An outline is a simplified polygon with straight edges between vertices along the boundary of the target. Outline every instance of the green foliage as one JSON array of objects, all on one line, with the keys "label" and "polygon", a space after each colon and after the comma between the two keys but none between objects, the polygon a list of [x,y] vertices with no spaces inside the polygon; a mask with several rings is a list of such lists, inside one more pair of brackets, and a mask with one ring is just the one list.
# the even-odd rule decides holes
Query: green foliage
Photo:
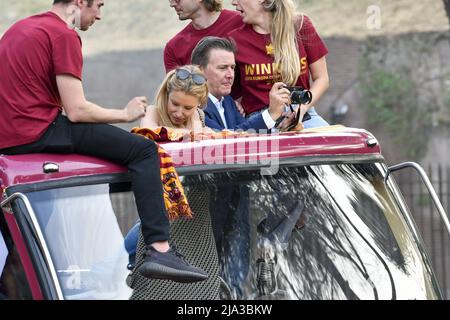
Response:
[{"label": "green foliage", "polygon": [[380,127],[392,136],[392,141],[399,145],[399,150],[405,150],[405,155],[417,160],[421,158],[426,151],[429,129],[431,121],[429,114],[426,110],[419,108],[418,97],[420,93],[416,83],[411,79],[404,75],[405,72],[396,72],[374,67],[367,58],[362,61],[360,66],[361,90],[368,118],[368,123]]}]

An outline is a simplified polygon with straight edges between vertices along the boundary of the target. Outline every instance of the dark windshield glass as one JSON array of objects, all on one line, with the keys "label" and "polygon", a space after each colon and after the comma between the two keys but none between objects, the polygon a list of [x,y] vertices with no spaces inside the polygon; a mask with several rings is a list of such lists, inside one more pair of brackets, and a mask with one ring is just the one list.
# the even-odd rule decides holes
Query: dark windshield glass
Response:
[{"label": "dark windshield glass", "polygon": [[[171,238],[190,260],[199,259],[198,248],[202,248],[200,262],[213,264],[217,271],[217,259],[214,246],[214,238],[219,258],[220,275],[224,280],[220,291],[223,298],[248,299],[432,299],[440,297],[435,280],[415,232],[409,222],[409,213],[399,209],[399,199],[395,199],[384,182],[381,164],[367,164],[282,167],[276,175],[262,175],[260,171],[233,171],[192,175],[181,177],[194,214],[194,220],[180,219],[172,223]],[[132,193],[122,186],[113,184],[97,184],[31,192],[27,194],[35,212],[49,249],[65,299],[128,299],[133,292],[135,298],[161,297],[174,298],[166,292],[180,293],[188,287],[170,282],[162,290],[158,281],[152,284],[141,279],[132,280],[134,292],[126,283],[129,263],[142,258],[137,245],[139,228],[132,227],[138,218]],[[198,293],[189,297],[198,298],[205,290],[205,283],[196,284]],[[220,283],[213,275],[212,287]],[[209,226],[209,215],[211,219],[214,237]],[[187,298],[184,292],[179,298]]]},{"label": "dark windshield glass", "polygon": [[210,211],[221,264],[221,273],[229,288],[231,297],[249,299],[267,298],[298,299],[417,299],[436,298],[438,294],[429,267],[419,246],[397,205],[387,190],[380,171],[382,167],[374,164],[359,164],[283,168],[274,176],[261,176],[259,171],[222,173],[185,177],[184,182],[187,190],[207,187],[211,195]]}]

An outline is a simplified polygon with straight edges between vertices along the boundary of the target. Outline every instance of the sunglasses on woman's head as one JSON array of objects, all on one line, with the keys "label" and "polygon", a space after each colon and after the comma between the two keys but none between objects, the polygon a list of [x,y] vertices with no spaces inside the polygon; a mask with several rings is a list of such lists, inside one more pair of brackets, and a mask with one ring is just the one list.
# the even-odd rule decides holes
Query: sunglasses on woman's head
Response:
[{"label": "sunglasses on woman's head", "polygon": [[205,84],[207,80],[206,79],[202,74],[195,73],[191,73],[191,72],[185,69],[177,69],[175,74],[176,74],[177,79],[181,80],[185,80],[189,78],[191,78],[193,82],[197,85],[201,85]]}]

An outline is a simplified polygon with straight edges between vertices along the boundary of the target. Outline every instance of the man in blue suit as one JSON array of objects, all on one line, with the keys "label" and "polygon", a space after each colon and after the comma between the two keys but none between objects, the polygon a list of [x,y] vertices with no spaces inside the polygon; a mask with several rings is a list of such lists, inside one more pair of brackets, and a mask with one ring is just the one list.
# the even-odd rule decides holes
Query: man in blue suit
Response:
[{"label": "man in blue suit", "polygon": [[230,95],[235,75],[235,56],[236,48],[234,44],[228,39],[209,36],[202,39],[193,50],[191,58],[193,64],[199,65],[208,80],[209,97],[207,106],[205,110],[205,122],[206,126],[220,131],[225,129],[232,130],[241,130],[245,131],[252,129],[266,133],[275,126],[275,121],[281,116],[284,111],[284,106],[290,103],[290,93],[283,83],[279,82],[274,84],[270,93],[270,104],[266,110],[254,116],[247,119],[239,112],[235,102]]},{"label": "man in blue suit", "polygon": [[[207,79],[209,94],[207,106],[204,110],[206,126],[219,131],[226,129],[231,130],[241,130],[246,131],[250,129],[263,133],[268,133],[275,126],[276,120],[281,116],[285,109],[285,105],[290,103],[290,93],[281,82],[274,84],[270,93],[270,104],[266,110],[247,119],[239,112],[235,102],[230,95],[235,75],[235,45],[227,39],[209,36],[202,39],[193,50],[191,58],[193,64],[199,65]],[[214,202],[215,206],[211,211],[212,224],[221,266],[221,275],[232,290],[234,299],[239,299],[243,297],[243,285],[249,270],[250,245],[249,238],[249,187],[245,184],[224,184],[218,186],[217,193],[218,200]],[[233,250],[238,246],[240,247],[236,254]],[[227,260],[232,255],[233,259]]]}]

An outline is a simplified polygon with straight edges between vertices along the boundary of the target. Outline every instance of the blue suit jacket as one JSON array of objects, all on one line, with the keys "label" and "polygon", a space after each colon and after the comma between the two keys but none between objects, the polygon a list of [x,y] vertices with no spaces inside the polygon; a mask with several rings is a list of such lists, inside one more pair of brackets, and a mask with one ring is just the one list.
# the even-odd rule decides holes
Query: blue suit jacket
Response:
[{"label": "blue suit jacket", "polygon": [[[247,119],[240,114],[234,101],[231,96],[225,96],[222,104],[224,108],[225,117],[227,124],[227,128],[230,130],[237,130],[239,129],[245,131],[249,129],[268,129],[265,123],[261,114],[256,115],[248,119]],[[225,129],[225,126],[216,107],[212,101],[208,97],[208,101],[206,109],[204,110],[205,116],[205,122],[206,126],[217,130],[221,130]]]}]

